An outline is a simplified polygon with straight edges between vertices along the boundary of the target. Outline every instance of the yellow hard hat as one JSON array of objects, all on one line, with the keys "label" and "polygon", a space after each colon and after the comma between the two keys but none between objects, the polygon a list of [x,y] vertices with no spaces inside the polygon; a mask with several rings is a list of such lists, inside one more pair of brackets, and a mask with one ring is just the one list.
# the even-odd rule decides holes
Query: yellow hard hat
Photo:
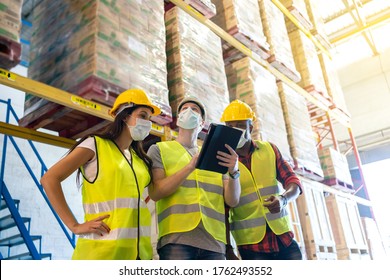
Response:
[{"label": "yellow hard hat", "polygon": [[[128,89],[120,94],[116,99],[113,106],[109,112],[110,115],[114,117],[119,113],[118,110],[122,111],[123,109],[136,105],[143,105],[152,108],[153,113],[151,114],[154,116],[158,115],[161,113],[161,109],[152,103],[150,99],[146,93],[143,90],[139,89]],[[121,108],[122,104],[123,105],[125,106]]]},{"label": "yellow hard hat", "polygon": [[222,115],[221,120],[223,122],[231,121],[250,120],[255,121],[256,117],[255,118],[255,114],[249,106],[245,103],[239,100],[234,100],[226,107]]}]

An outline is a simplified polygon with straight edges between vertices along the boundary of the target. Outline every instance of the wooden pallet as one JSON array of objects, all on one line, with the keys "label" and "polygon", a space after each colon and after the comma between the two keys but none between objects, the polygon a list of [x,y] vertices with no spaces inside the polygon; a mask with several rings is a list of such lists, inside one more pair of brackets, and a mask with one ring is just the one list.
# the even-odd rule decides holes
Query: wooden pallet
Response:
[{"label": "wooden pallet", "polygon": [[301,80],[301,76],[300,75],[296,70],[293,70],[286,66],[282,61],[278,60],[276,56],[274,55],[273,55],[268,58],[268,62],[275,68],[280,72],[290,79],[294,82],[296,83],[300,81]]},{"label": "wooden pallet", "polygon": [[307,255],[309,260],[337,260],[338,256],[334,244],[318,244],[312,243],[314,244],[308,245],[307,249]]},{"label": "wooden pallet", "polygon": [[[267,60],[270,56],[269,48],[268,44],[264,43],[257,42],[252,39],[246,35],[241,33],[237,27],[228,30],[228,33],[248,48],[254,53],[260,56],[262,59]],[[245,55],[225,41],[224,40],[222,45],[223,51],[223,55],[225,64],[231,63],[245,57]]]},{"label": "wooden pallet", "polygon": [[5,68],[3,69],[9,70],[20,63],[21,59],[21,44],[17,42],[3,36],[0,36],[0,68]]},{"label": "wooden pallet", "polygon": [[325,105],[325,106],[330,107],[334,106],[334,104],[330,96],[324,93],[324,91],[319,88],[315,85],[309,85],[305,87],[304,88],[304,89],[319,101]]},{"label": "wooden pallet", "polygon": [[344,192],[352,193],[355,192],[354,186],[350,184],[344,182],[336,178],[326,178],[321,182],[336,189],[340,190]]},{"label": "wooden pallet", "polygon": [[329,194],[326,198],[326,203],[332,228],[333,235],[335,239],[338,259],[370,259],[369,254],[368,245],[362,224],[356,201],[336,194]]},{"label": "wooden pallet", "polygon": [[294,170],[297,174],[309,179],[320,182],[323,180],[323,176],[320,174],[319,174],[312,170],[308,167],[301,165],[294,159],[294,164],[293,168]]},{"label": "wooden pallet", "polygon": [[[291,7],[286,7],[288,10],[297,20],[305,29],[310,30],[313,28],[313,24],[309,21],[309,19],[304,16],[298,8],[294,6],[289,6]],[[298,29],[299,28],[286,17],[286,25],[288,32]]]},{"label": "wooden pallet", "polygon": [[323,192],[323,184],[301,177],[300,178],[302,185],[303,193],[297,200],[297,205],[304,238],[306,251],[308,259],[321,260],[333,260],[337,259],[336,244],[334,238]]},{"label": "wooden pallet", "polygon": [[314,34],[314,36],[319,42],[326,50],[331,50],[333,47],[329,40],[328,40],[327,36],[318,32],[318,30],[313,29],[310,31],[313,36]]}]

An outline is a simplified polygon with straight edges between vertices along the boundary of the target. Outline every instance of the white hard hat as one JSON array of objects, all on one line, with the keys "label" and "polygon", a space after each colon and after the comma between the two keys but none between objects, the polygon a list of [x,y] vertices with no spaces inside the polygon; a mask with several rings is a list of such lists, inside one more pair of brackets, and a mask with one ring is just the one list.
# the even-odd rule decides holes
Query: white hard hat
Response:
[{"label": "white hard hat", "polygon": [[199,106],[199,107],[201,110],[203,120],[207,119],[206,118],[206,111],[205,106],[197,97],[193,96],[186,96],[179,104],[177,110],[177,112],[180,112],[181,109],[184,104],[189,103],[194,103]]}]

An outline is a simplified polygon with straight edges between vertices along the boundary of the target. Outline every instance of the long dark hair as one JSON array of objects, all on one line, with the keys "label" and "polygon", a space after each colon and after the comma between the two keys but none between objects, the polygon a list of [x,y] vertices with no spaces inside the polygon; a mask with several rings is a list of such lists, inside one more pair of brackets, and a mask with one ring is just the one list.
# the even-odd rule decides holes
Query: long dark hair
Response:
[{"label": "long dark hair", "polygon": [[[83,141],[87,138],[93,136],[97,136],[101,138],[114,141],[118,138],[124,129],[128,129],[125,120],[128,116],[132,114],[135,109],[142,107],[151,108],[147,106],[139,106],[135,105],[135,106],[127,108],[122,111],[115,117],[114,121],[107,126],[102,133],[98,133],[90,135],[85,136],[78,141],[69,151],[68,154],[73,150]],[[150,157],[146,153],[143,148],[143,141],[135,141],[133,140],[129,148],[129,152],[132,148],[139,158],[143,160],[147,166],[149,174],[152,178],[152,161]],[[77,183],[79,186],[80,168],[77,173]]]}]

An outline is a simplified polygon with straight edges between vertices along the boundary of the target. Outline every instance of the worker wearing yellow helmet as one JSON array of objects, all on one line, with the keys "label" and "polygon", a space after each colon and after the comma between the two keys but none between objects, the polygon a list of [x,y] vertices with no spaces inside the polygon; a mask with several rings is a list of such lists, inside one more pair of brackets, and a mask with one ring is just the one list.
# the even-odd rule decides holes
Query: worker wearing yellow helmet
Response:
[{"label": "worker wearing yellow helmet", "polygon": [[179,129],[177,140],[160,142],[150,147],[148,154],[153,160],[153,183],[149,190],[150,197],[156,201],[156,211],[158,215],[158,223],[159,233],[157,249],[161,260],[221,260],[225,259],[226,230],[225,225],[225,203],[233,207],[238,201],[240,190],[238,175],[238,156],[231,147],[227,146],[229,153],[219,152],[218,158],[221,165],[227,167],[230,174],[235,176],[202,170],[195,168],[200,148],[197,144],[197,137],[203,126],[206,116],[205,106],[197,97],[189,96],[183,99],[178,106],[178,112],[177,125]]},{"label": "worker wearing yellow helmet", "polygon": [[[256,117],[250,106],[239,100],[234,100],[225,109],[220,120],[227,125],[238,129],[243,132],[236,151],[239,156],[239,163],[241,191],[240,202],[236,207],[230,209],[230,230],[238,247],[242,259],[249,260],[291,260],[302,259],[302,255],[298,245],[294,238],[286,208],[287,204],[297,198],[302,191],[300,181],[289,164],[283,158],[278,148],[272,143],[251,139],[251,134]],[[278,186],[278,181],[283,185],[282,191]]]},{"label": "worker wearing yellow helmet", "polygon": [[[161,110],[154,104],[142,89],[129,89],[120,94],[108,114],[115,118],[102,133],[84,137],[71,149],[67,155],[48,170],[46,174],[42,177],[41,182],[54,208],[67,227],[75,234],[79,235],[72,259],[103,260],[152,259],[151,232],[151,216],[142,197],[144,190],[151,182],[151,161],[142,148],[142,140],[149,134],[152,124],[149,120],[151,116],[160,114]],[[66,202],[62,189],[61,182],[78,169],[82,176],[82,200],[84,211],[84,222],[80,223],[76,220]]]}]

